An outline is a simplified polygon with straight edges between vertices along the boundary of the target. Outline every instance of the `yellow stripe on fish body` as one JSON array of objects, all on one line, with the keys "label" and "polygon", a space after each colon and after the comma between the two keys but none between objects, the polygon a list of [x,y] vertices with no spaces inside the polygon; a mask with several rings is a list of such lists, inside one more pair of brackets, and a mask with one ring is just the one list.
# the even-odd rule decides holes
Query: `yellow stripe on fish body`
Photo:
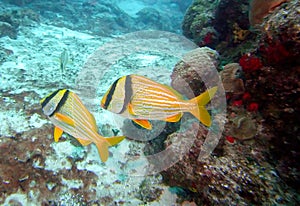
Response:
[{"label": "yellow stripe on fish body", "polygon": [[104,96],[101,102],[102,107],[110,111],[121,115],[134,121],[145,128],[149,129],[151,126],[147,120],[163,120],[169,122],[174,122],[179,121],[184,111],[185,112],[190,112],[202,123],[207,126],[211,126],[211,118],[208,112],[205,108],[205,106],[215,94],[217,90],[217,87],[213,87],[197,97],[190,100],[184,100],[182,96],[176,91],[170,87],[156,82],[143,76],[135,75],[127,75],[116,80]]},{"label": "yellow stripe on fish body", "polygon": [[55,126],[54,135],[54,140],[58,141],[63,131],[71,135],[77,139],[83,146],[87,145],[91,143],[95,143],[98,149],[99,154],[102,161],[105,162],[109,156],[108,147],[117,144],[125,138],[122,136],[117,137],[105,138],[97,133],[98,130],[94,116],[87,109],[76,94],[68,90],[64,89],[62,90],[57,90],[41,100],[41,103],[44,114],[46,114],[50,120]]}]

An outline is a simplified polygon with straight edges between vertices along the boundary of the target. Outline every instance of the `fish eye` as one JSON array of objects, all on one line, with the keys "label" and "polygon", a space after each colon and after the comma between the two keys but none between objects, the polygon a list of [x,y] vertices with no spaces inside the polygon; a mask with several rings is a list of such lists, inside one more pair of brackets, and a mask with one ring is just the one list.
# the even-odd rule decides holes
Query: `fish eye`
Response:
[{"label": "fish eye", "polygon": [[52,114],[54,111],[56,107],[54,106],[56,105],[51,104],[46,106],[45,106],[43,110],[44,114],[48,116]]}]

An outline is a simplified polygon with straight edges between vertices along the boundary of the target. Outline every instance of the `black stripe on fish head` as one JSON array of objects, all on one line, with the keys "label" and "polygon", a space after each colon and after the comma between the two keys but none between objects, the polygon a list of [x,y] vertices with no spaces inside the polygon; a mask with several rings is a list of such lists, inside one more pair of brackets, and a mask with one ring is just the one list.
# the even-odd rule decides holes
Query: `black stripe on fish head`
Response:
[{"label": "black stripe on fish head", "polygon": [[132,86],[131,75],[127,75],[125,81],[125,96],[123,104],[123,106],[120,112],[118,112],[118,114],[122,114],[126,109],[132,97],[133,89],[132,91]]},{"label": "black stripe on fish head", "polygon": [[53,116],[57,111],[58,113],[61,108],[66,102],[68,98],[70,92],[69,90],[65,90],[65,94],[64,92],[63,96],[57,105],[55,109],[49,116],[49,117]]},{"label": "black stripe on fish head", "polygon": [[102,107],[105,109],[107,109],[107,108],[112,100],[113,95],[115,91],[117,84],[121,78],[118,79],[113,83],[106,96],[105,102],[104,103]]},{"label": "black stripe on fish head", "polygon": [[53,97],[56,96],[57,93],[63,89],[59,89],[53,92],[41,101],[41,105],[43,109]]}]

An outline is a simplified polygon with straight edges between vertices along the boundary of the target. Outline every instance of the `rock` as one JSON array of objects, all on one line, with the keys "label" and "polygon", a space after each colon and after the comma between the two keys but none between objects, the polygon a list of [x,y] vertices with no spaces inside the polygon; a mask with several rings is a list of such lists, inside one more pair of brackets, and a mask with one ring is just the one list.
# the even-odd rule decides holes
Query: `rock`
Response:
[{"label": "rock", "polygon": [[201,47],[203,48],[198,48],[186,54],[181,61],[176,64],[171,77],[172,81],[171,86],[180,93],[190,98],[197,96],[205,91],[208,83],[212,86],[215,86],[217,81],[218,81],[217,76],[213,75],[213,71],[217,71],[216,70],[218,63],[217,58],[218,60],[218,53],[215,51],[207,47]]}]

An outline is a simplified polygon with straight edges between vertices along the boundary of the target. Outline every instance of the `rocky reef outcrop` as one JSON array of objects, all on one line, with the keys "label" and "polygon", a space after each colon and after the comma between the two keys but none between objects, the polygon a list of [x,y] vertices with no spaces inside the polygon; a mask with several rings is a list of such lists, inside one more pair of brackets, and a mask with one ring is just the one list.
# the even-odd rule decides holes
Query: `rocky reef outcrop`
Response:
[{"label": "rocky reef outcrop", "polygon": [[296,161],[300,158],[299,131],[299,123],[300,99],[298,94],[300,87],[299,81],[300,65],[300,55],[299,51],[300,45],[300,22],[299,17],[300,6],[299,1],[290,1],[283,5],[273,13],[267,16],[262,25],[262,36],[260,40],[260,46],[258,49],[257,54],[265,66],[255,71],[245,72],[246,84],[246,88],[253,96],[260,106],[260,111],[264,119],[264,127],[269,130],[271,139],[270,141],[272,158],[276,161],[276,167],[281,177],[292,186],[299,189],[299,184],[300,179],[299,174],[300,169]]},{"label": "rocky reef outcrop", "polygon": [[[300,148],[299,135],[299,94],[299,47],[299,37],[300,27],[299,16],[300,6],[298,1],[294,0],[281,2],[277,7],[267,11],[263,20],[256,31],[252,31],[245,11],[249,8],[247,2],[230,1],[237,4],[227,4],[230,2],[225,0],[217,4],[213,18],[207,17],[208,22],[214,18],[214,27],[220,37],[213,46],[220,55],[221,62],[217,68],[220,72],[227,98],[227,120],[222,139],[208,160],[198,161],[196,160],[208,130],[204,127],[198,133],[193,146],[181,161],[162,173],[165,181],[170,185],[183,187],[189,193],[188,198],[200,205],[220,204],[225,205],[236,204],[240,205],[271,204],[299,204],[298,194],[299,188],[299,167],[297,163]],[[175,133],[169,136],[169,142],[191,137],[192,126],[187,133]],[[187,14],[187,18],[197,16],[197,12],[191,12],[191,7],[198,5],[194,1]],[[185,33],[187,37],[191,38],[198,44],[202,41],[194,37],[192,31]],[[228,28],[216,26],[223,21],[227,21]],[[243,15],[228,15],[230,12],[237,14],[243,11]],[[193,23],[203,25],[200,20]],[[199,69],[202,63],[199,58]],[[218,20],[222,15],[224,19]],[[227,37],[223,39],[225,32]]]}]

